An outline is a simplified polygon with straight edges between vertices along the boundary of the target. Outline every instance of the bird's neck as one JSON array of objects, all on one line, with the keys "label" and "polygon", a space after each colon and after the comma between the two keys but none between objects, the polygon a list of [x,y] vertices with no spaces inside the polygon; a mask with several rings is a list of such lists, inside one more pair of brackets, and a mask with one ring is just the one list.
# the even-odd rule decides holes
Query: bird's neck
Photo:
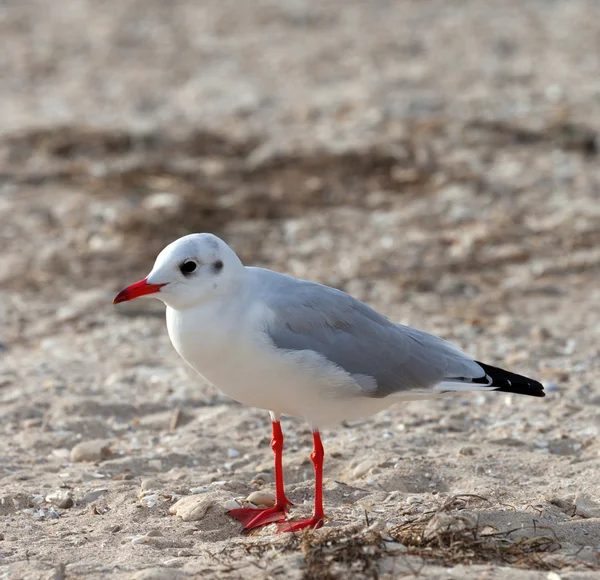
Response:
[{"label": "bird's neck", "polygon": [[230,296],[226,293],[218,298],[213,299],[191,308],[180,310],[167,306],[166,315],[168,332],[172,343],[178,354],[192,366],[202,373],[202,368],[214,364],[226,355],[227,348],[239,331],[239,327],[244,317],[243,306],[244,302],[234,295]]}]

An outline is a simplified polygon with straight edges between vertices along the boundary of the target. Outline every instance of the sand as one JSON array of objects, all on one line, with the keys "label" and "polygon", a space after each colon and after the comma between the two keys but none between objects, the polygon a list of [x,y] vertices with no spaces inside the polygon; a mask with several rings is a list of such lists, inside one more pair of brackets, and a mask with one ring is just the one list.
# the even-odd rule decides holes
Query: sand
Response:
[{"label": "sand", "polygon": [[[479,1],[311,2],[78,1],[52,2],[6,2],[0,9],[3,51],[0,96],[0,408],[0,579],[127,578],[151,580],[189,578],[336,578],[593,579],[600,575],[600,386],[600,172],[598,168],[600,5],[595,2],[506,1],[496,10]],[[187,369],[169,344],[161,304],[148,300],[112,307],[114,293],[148,273],[157,251],[181,234],[210,230],[226,239],[247,263],[272,268],[342,288],[395,320],[447,337],[481,360],[538,378],[547,386],[545,400],[500,394],[467,394],[407,404],[324,431],[326,526],[314,533],[276,535],[272,526],[246,537],[224,511],[231,501],[273,487],[269,414],[230,401]],[[300,420],[285,417],[285,478],[295,517],[310,513],[313,491],[310,429]]]}]

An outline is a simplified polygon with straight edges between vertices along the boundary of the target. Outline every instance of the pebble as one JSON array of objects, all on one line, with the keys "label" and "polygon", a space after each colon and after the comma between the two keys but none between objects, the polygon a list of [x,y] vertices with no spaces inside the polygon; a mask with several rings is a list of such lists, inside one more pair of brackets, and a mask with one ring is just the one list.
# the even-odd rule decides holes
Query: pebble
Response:
[{"label": "pebble", "polygon": [[373,463],[369,460],[360,462],[353,470],[352,473],[352,478],[358,479],[362,477],[373,467]]},{"label": "pebble", "polygon": [[405,552],[407,552],[407,547],[403,544],[398,542],[392,541],[384,541],[383,543],[385,547],[386,551]]},{"label": "pebble", "polygon": [[182,420],[183,415],[181,410],[180,408],[176,408],[173,413],[170,420],[169,426],[169,430],[173,431],[177,429],[180,425]]},{"label": "pebble", "polygon": [[234,459],[232,458],[236,458],[240,456],[240,452],[237,449],[233,448],[229,448],[228,451],[228,457]]},{"label": "pebble", "polygon": [[172,506],[170,507],[169,511],[172,515],[176,515],[186,522],[202,520],[205,516],[209,509],[216,505],[213,494],[202,494],[200,495],[192,495],[183,497]]},{"label": "pebble", "polygon": [[129,472],[124,472],[122,473],[117,474],[111,478],[113,479],[111,480],[118,481],[125,481],[133,479],[135,477],[133,473]]},{"label": "pebble", "polygon": [[46,511],[43,509],[29,508],[24,510],[24,513],[33,517],[34,520],[42,520],[46,518]]},{"label": "pebble", "polygon": [[435,538],[439,533],[456,532],[473,529],[477,524],[477,519],[471,514],[464,513],[459,515],[441,512],[435,514],[428,523],[423,533],[424,538],[429,540]]},{"label": "pebble", "polygon": [[424,503],[424,499],[420,497],[414,496],[409,496],[406,500],[407,503],[410,504],[420,504]]},{"label": "pebble", "polygon": [[72,448],[70,456],[72,462],[81,462],[85,461],[94,462],[101,461],[111,456],[110,443],[104,440],[91,440],[89,441],[84,441],[79,443]]},{"label": "pebble", "polygon": [[159,494],[150,494],[143,496],[140,500],[141,504],[148,508],[152,508],[156,506],[159,496]]},{"label": "pebble", "polygon": [[265,483],[274,481],[273,480],[273,475],[270,473],[265,473],[259,473],[252,478],[249,483],[251,485],[262,485]]},{"label": "pebble", "polygon": [[227,511],[234,509],[238,509],[244,506],[235,499],[230,499],[225,502],[224,506]]},{"label": "pebble", "polygon": [[53,508],[55,507],[50,507],[47,512],[46,514],[46,518],[49,519],[58,519],[60,518],[60,514]]},{"label": "pebble", "polygon": [[193,487],[189,489],[190,494],[198,494],[211,492],[214,491],[210,489],[205,487],[199,486],[197,487]]},{"label": "pebble", "polygon": [[66,448],[58,448],[52,450],[52,455],[60,459],[68,459],[70,456],[70,450]]},{"label": "pebble", "polygon": [[141,480],[141,491],[160,490],[162,487],[162,485],[158,480],[149,478],[146,478]]},{"label": "pebble", "polygon": [[73,497],[71,492],[62,490],[58,490],[46,496],[45,501],[52,504],[61,509],[67,509],[72,508],[74,504]]},{"label": "pebble", "polygon": [[458,454],[460,456],[474,456],[475,454],[475,448],[468,446],[464,446],[459,449]]},{"label": "pebble", "polygon": [[182,200],[180,196],[176,194],[168,192],[160,192],[146,196],[143,202],[143,206],[147,211],[160,213],[162,215],[176,215],[182,205]]},{"label": "pebble", "polygon": [[573,501],[565,498],[561,498],[556,496],[547,497],[547,501],[551,504],[556,506],[564,511],[573,509]]},{"label": "pebble", "polygon": [[273,507],[276,502],[276,498],[274,494],[270,492],[266,491],[254,491],[245,499],[249,502],[258,507]]},{"label": "pebble", "polygon": [[163,566],[172,568],[181,567],[184,563],[184,562],[181,558],[175,557],[164,561],[162,564]]},{"label": "pebble", "polygon": [[600,518],[600,504],[589,497],[588,495],[580,493],[576,496],[575,500],[576,514],[582,517],[587,518]]},{"label": "pebble", "polygon": [[106,489],[100,489],[98,490],[90,491],[84,495],[81,499],[81,503],[91,503],[99,499],[109,491]]},{"label": "pebble", "polygon": [[582,444],[575,440],[567,438],[560,438],[548,442],[548,449],[551,454],[564,456],[571,455],[575,454],[582,449]]}]

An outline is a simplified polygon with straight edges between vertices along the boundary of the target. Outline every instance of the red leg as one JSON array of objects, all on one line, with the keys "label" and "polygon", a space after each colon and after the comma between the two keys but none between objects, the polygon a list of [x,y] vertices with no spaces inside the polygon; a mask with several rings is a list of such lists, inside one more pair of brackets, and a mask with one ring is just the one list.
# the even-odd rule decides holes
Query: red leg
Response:
[{"label": "red leg", "polygon": [[314,429],[313,434],[314,446],[311,458],[314,465],[315,477],[315,487],[314,510],[312,518],[305,520],[293,522],[294,521],[278,523],[278,532],[292,532],[301,530],[305,528],[317,529],[323,525],[324,521],[323,499],[322,494],[324,452],[319,432]]},{"label": "red leg", "polygon": [[292,505],[285,495],[284,487],[282,462],[283,442],[283,436],[280,423],[279,421],[272,421],[272,435],[271,446],[273,450],[275,458],[275,471],[276,503],[274,507],[270,508],[242,508],[229,510],[228,514],[241,522],[244,527],[244,531],[248,531],[255,528],[271,523],[285,521],[288,506]]}]

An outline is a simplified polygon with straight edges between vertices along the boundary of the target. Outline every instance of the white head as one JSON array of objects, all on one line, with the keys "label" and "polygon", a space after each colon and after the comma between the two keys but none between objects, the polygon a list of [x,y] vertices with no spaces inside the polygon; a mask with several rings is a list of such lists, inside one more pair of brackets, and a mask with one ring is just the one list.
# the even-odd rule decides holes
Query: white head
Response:
[{"label": "white head", "polygon": [[120,292],[114,299],[115,304],[146,295],[151,295],[161,300],[173,309],[180,310],[194,307],[221,295],[229,288],[237,283],[244,270],[243,265],[233,250],[219,238],[211,234],[203,233],[187,235],[171,243],[160,252],[149,275],[144,279],[129,286]]}]

